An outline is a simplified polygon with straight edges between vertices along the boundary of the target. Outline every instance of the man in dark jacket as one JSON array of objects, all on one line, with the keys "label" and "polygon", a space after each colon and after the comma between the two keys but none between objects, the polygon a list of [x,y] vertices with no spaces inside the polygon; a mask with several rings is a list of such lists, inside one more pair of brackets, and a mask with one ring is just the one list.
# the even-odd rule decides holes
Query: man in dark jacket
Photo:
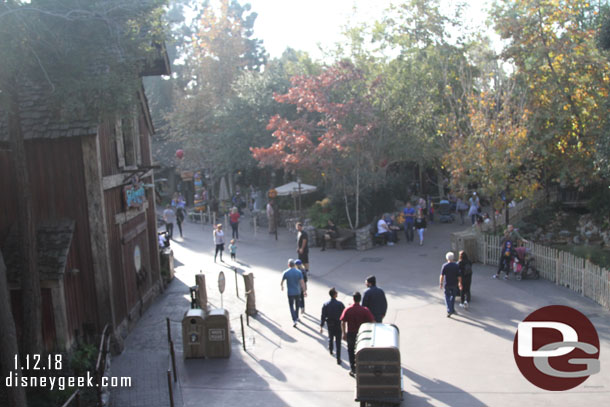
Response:
[{"label": "man in dark jacket", "polygon": [[322,334],[325,321],[328,329],[328,343],[330,354],[333,355],[333,341],[336,345],[336,354],[337,364],[341,364],[341,324],[340,319],[345,307],[343,303],[337,300],[338,293],[333,286],[329,292],[331,299],[325,303],[322,308],[320,330]]},{"label": "man in dark jacket", "polygon": [[375,317],[375,322],[381,323],[387,311],[387,302],[384,291],[376,286],[376,277],[372,275],[365,280],[367,288],[363,295],[362,306],[367,307]]}]

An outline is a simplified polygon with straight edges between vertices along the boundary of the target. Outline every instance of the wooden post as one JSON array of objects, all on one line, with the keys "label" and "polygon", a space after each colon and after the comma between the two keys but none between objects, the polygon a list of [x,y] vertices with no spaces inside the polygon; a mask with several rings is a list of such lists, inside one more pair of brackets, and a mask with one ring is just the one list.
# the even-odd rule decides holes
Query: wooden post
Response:
[{"label": "wooden post", "polygon": [[242,342],[244,351],[246,351],[245,337],[243,321],[243,315],[240,315],[241,328],[242,338]]},{"label": "wooden post", "polygon": [[224,216],[224,226],[225,230],[228,230],[229,223],[228,220],[228,216],[226,213]]},{"label": "wooden post", "polygon": [[172,342],[171,336],[170,319],[168,318],[166,318],[167,334],[169,344],[170,343]]},{"label": "wooden post", "polygon": [[483,236],[483,264],[487,265],[488,263],[488,244],[487,237],[485,236]]},{"label": "wooden post", "polygon": [[211,222],[211,212],[209,204],[207,206],[207,218],[208,222]]},{"label": "wooden post", "polygon": [[253,219],[253,225],[254,231],[254,235],[257,236],[257,216],[254,216]]},{"label": "wooden post", "polygon": [[175,383],[177,380],[177,373],[175,359],[175,354],[174,345],[172,341],[170,341],[170,354],[172,365],[172,366],[174,381]]},{"label": "wooden post", "polygon": [[236,295],[239,299],[238,283],[237,272],[237,268],[233,268],[234,272],[235,280],[236,291]]},{"label": "wooden post", "polygon": [[558,286],[560,284],[560,280],[562,263],[560,256],[558,252],[558,257],[556,258],[556,262],[555,281]]},{"label": "wooden post", "polygon": [[172,381],[171,377],[171,373],[169,369],[167,371],[167,379],[169,394],[170,407],[175,407],[173,396]]}]

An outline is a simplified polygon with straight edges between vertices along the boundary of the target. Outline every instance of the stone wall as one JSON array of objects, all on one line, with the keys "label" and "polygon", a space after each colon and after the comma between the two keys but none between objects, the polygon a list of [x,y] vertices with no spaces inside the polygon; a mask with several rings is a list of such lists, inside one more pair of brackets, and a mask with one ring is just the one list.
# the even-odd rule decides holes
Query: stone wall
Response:
[{"label": "stone wall", "polygon": [[361,251],[368,250],[373,248],[373,242],[371,234],[371,223],[355,231],[356,250]]}]

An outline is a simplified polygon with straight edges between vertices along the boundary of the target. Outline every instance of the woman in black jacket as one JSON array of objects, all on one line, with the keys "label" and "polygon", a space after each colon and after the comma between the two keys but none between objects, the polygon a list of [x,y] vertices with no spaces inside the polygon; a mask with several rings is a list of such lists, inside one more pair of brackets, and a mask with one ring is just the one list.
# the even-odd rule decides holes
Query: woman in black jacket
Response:
[{"label": "woman in black jacket", "polygon": [[469,303],[471,299],[471,295],[470,291],[472,279],[472,263],[469,259],[465,251],[461,250],[459,253],[458,267],[459,266],[462,277],[462,281],[461,300],[460,306],[468,309]]}]

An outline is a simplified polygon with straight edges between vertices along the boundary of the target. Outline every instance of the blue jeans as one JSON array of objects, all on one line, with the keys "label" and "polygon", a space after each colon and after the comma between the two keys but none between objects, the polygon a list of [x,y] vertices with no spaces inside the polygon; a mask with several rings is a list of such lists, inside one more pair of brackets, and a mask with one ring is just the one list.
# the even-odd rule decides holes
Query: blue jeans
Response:
[{"label": "blue jeans", "polygon": [[289,305],[292,318],[293,322],[296,322],[298,318],[298,307],[300,300],[300,295],[289,295],[288,298]]},{"label": "blue jeans", "polygon": [[405,229],[406,241],[408,242],[412,242],[414,239],[414,228],[413,223],[409,223],[405,222]]},{"label": "blue jeans", "polygon": [[445,298],[447,309],[447,313],[455,313],[455,307],[454,309],[455,302],[455,298],[457,294],[458,290],[458,287],[449,287],[445,286]]}]

